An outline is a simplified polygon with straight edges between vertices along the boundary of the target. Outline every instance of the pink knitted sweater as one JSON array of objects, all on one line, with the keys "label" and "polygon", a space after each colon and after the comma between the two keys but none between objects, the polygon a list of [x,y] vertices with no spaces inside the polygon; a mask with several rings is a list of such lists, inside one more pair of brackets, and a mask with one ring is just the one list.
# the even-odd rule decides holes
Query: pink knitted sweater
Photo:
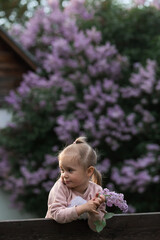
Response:
[{"label": "pink knitted sweater", "polygon": [[80,216],[78,216],[75,206],[83,204],[87,201],[95,197],[96,193],[98,193],[102,191],[102,187],[90,181],[88,187],[83,195],[71,189],[67,188],[67,186],[63,183],[61,179],[59,179],[52,188],[49,194],[48,203],[48,210],[46,216],[46,218],[51,218],[60,223],[66,223],[71,222],[78,219],[84,219],[88,218],[88,224],[90,228],[94,231],[95,231],[95,227],[94,222],[98,220],[102,220],[104,216],[105,212],[105,203],[101,204],[101,205],[98,209],[99,214],[87,213]]}]

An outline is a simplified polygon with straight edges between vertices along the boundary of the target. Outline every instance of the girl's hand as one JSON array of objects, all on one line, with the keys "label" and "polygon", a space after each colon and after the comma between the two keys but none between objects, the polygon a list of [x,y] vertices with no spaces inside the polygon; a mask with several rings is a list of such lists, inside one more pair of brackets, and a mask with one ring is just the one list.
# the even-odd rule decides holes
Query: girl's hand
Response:
[{"label": "girl's hand", "polygon": [[95,198],[92,199],[87,202],[88,208],[88,212],[92,213],[99,214],[99,212],[97,210],[100,205],[105,202],[105,196],[103,195],[99,195],[99,193],[97,193],[95,197]]},{"label": "girl's hand", "polygon": [[85,212],[97,214],[99,214],[99,212],[97,210],[100,205],[105,202],[105,196],[103,195],[99,195],[99,194],[98,192],[94,198],[90,200],[86,203],[82,205],[76,206],[77,214],[80,215],[84,213]]},{"label": "girl's hand", "polygon": [[94,200],[93,199],[89,200],[87,203],[77,206],[76,205],[76,209],[78,216],[79,216],[84,213],[86,212],[90,213],[99,214],[97,210],[97,209],[99,206],[99,202],[98,200]]},{"label": "girl's hand", "polygon": [[97,208],[99,207],[99,200],[97,199],[93,199],[89,200],[86,204],[87,204],[87,212],[98,214]]},{"label": "girl's hand", "polygon": [[105,196],[103,195],[99,195],[99,193],[98,193],[94,196],[96,197],[92,199],[97,202],[98,202],[99,206],[98,207],[103,203],[105,202]]}]

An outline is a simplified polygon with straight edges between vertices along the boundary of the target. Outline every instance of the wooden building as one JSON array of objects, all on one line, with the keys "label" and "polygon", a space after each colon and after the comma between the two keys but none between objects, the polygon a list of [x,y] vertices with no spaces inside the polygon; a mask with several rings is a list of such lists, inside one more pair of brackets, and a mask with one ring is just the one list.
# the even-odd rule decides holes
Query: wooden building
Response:
[{"label": "wooden building", "polygon": [[25,73],[30,70],[35,71],[37,67],[36,61],[33,56],[32,54],[27,51],[18,43],[1,27],[0,28],[0,107],[1,107],[5,96],[8,95],[8,94],[11,89],[15,89],[20,83],[22,80],[22,75]]}]

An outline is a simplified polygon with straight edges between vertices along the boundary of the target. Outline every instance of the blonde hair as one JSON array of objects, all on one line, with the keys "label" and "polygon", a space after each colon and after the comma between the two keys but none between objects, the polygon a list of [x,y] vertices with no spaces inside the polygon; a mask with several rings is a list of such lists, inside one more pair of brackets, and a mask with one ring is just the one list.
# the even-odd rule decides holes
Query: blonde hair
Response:
[{"label": "blonde hair", "polygon": [[61,157],[67,156],[71,157],[73,159],[77,160],[80,165],[81,165],[86,169],[91,166],[94,166],[94,172],[91,179],[94,182],[99,185],[102,185],[102,178],[101,174],[96,168],[97,160],[97,156],[96,152],[86,141],[86,137],[78,137],[73,143],[69,145],[60,152],[58,156],[58,159],[63,158]]}]

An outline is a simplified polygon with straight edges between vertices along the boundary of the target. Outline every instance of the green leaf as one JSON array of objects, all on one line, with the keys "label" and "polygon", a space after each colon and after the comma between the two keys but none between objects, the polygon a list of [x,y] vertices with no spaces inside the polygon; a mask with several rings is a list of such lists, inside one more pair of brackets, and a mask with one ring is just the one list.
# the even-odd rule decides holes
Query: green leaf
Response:
[{"label": "green leaf", "polygon": [[101,232],[106,225],[106,221],[105,220],[99,221],[101,220],[97,221],[94,223],[96,227],[96,230],[98,233]]},{"label": "green leaf", "polygon": [[106,213],[104,217],[106,218],[104,219],[109,219],[113,217],[114,213]]}]

